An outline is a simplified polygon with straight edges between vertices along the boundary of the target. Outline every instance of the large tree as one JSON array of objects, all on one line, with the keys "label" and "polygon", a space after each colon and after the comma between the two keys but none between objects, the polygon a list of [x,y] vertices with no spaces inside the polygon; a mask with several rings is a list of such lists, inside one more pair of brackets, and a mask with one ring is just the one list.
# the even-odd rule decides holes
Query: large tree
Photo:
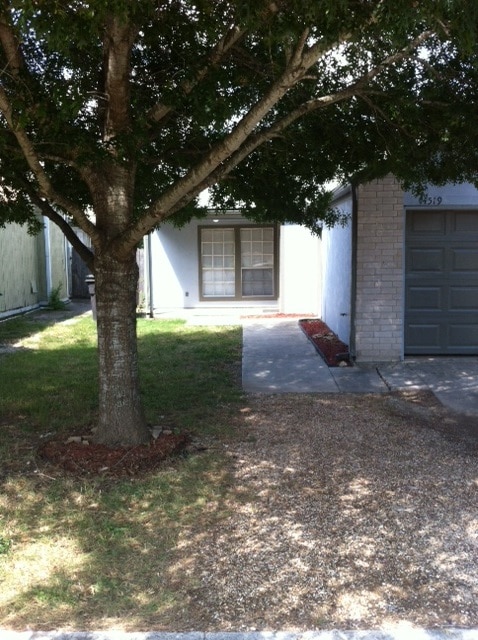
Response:
[{"label": "large tree", "polygon": [[[198,194],[209,188],[216,207],[240,203],[254,220],[300,221],[314,228],[319,220],[334,221],[323,185],[332,179],[358,180],[378,177],[391,170],[404,179],[471,177],[474,173],[473,151],[478,147],[465,135],[476,109],[473,53],[477,8],[473,0],[0,0],[0,223],[17,221],[38,229],[38,211],[58,225],[95,274],[98,324],[99,382],[99,440],[107,444],[144,442],[147,437],[138,384],[135,308],[137,281],[136,249],[145,234],[169,221],[181,224],[206,212],[198,205]],[[93,252],[80,242],[74,228],[82,229],[91,239]]]}]

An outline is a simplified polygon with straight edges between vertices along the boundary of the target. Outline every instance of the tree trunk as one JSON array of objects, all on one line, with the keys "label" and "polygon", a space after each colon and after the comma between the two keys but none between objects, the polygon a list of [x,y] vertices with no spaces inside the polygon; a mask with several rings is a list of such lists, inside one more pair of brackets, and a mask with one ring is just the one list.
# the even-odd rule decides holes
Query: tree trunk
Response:
[{"label": "tree trunk", "polygon": [[99,419],[96,440],[109,446],[122,445],[135,445],[147,442],[149,436],[144,417],[139,388],[136,325],[136,301],[138,277],[138,269],[135,258],[135,251],[131,251],[131,258],[126,262],[120,262],[107,255],[102,254],[95,256],[95,290],[97,310],[98,347],[99,363]]}]

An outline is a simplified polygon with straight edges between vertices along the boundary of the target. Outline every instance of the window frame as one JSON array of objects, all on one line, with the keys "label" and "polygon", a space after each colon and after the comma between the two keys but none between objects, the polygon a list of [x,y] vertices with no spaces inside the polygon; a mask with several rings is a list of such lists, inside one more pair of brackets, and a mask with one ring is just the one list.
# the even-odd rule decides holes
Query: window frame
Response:
[{"label": "window frame", "polygon": [[[279,299],[279,226],[276,224],[223,224],[219,225],[213,224],[198,226],[198,272],[199,300],[202,302],[210,302],[271,301]],[[222,230],[229,229],[234,231],[235,255],[235,264],[234,268],[235,278],[235,291],[234,296],[203,296],[202,236],[203,230],[213,230],[215,229]],[[260,228],[273,229],[273,257],[274,261],[273,270],[273,294],[261,296],[242,296],[241,234],[241,230],[246,229],[258,229]]]}]

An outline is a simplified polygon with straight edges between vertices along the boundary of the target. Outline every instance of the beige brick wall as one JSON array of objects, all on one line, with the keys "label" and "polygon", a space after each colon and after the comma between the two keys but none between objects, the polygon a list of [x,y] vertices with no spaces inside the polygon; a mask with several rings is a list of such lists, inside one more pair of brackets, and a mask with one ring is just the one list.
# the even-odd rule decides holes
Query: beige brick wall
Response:
[{"label": "beige brick wall", "polygon": [[400,360],[403,356],[403,311],[404,289],[403,264],[404,236],[404,220],[403,191],[393,176],[360,186],[357,191],[357,242],[355,332],[355,346],[357,362]]}]

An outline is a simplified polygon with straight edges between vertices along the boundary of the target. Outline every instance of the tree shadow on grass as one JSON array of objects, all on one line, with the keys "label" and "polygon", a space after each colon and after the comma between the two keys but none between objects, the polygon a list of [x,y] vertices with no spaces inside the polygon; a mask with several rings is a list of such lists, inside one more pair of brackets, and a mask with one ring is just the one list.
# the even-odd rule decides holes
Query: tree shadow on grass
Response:
[{"label": "tree shadow on grass", "polygon": [[158,419],[170,421],[173,427],[206,433],[225,430],[220,424],[227,406],[235,407],[241,398],[241,357],[242,335],[240,327],[190,327],[183,323],[176,323],[176,330],[169,332],[140,334],[138,344],[139,352],[141,392],[148,422]]},{"label": "tree shadow on grass", "polygon": [[44,307],[29,313],[4,319],[0,321],[0,346],[11,346],[13,343],[24,340],[36,334],[41,333],[53,325],[62,322],[70,322],[81,316],[88,314],[90,310],[90,303],[83,300],[76,300],[57,310]]},{"label": "tree shadow on grass", "polygon": [[[0,595],[1,624],[14,627],[97,629],[119,626],[127,630],[229,630],[241,628],[366,628],[402,622],[421,626],[470,625],[477,619],[474,562],[476,546],[476,459],[466,441],[451,442],[430,428],[425,417],[415,412],[397,413],[396,402],[385,396],[292,395],[250,398],[248,408],[229,412],[240,438],[223,447],[178,460],[140,478],[75,478],[53,474],[17,475],[4,482],[2,495],[10,498],[10,517],[18,522],[4,566],[28,567],[15,590]],[[141,345],[149,352],[155,345],[147,340]]]},{"label": "tree shadow on grass", "polygon": [[[6,399],[1,429],[3,433],[0,538],[7,542],[0,566],[4,587],[0,596],[0,626],[48,628],[102,628],[114,621],[128,628],[147,628],[151,624],[164,628],[179,620],[191,579],[182,560],[178,567],[175,560],[182,530],[222,517],[222,497],[227,488],[227,473],[220,447],[210,447],[205,453],[167,462],[161,469],[135,478],[77,477],[42,462],[34,453],[42,439],[88,428],[94,422],[96,409],[96,352],[87,318],[74,327],[75,341],[26,352],[15,353],[2,360],[2,398]],[[148,419],[153,423],[166,417],[175,429],[191,428],[195,433],[228,439],[235,437],[235,422],[242,393],[237,379],[240,371],[240,328],[216,329],[187,328],[183,323],[173,324],[158,333],[152,323],[139,328],[139,347],[142,387]],[[184,573],[184,591],[179,587]]]},{"label": "tree shadow on grass", "polygon": [[[96,629],[119,625],[127,629],[167,628],[178,624],[187,594],[188,581],[185,576],[178,576],[174,559],[184,526],[200,526],[207,505],[218,498],[223,480],[219,464],[204,458],[184,461],[142,478],[110,482],[104,480],[73,482],[56,478],[54,488],[44,477],[41,492],[37,484],[36,499],[24,500],[16,507],[16,519],[28,524],[21,539],[14,539],[12,562],[25,569],[15,585],[11,576],[0,598],[0,624],[17,628],[33,627],[39,629],[59,628]],[[184,582],[184,592],[177,588],[177,577]]]}]

